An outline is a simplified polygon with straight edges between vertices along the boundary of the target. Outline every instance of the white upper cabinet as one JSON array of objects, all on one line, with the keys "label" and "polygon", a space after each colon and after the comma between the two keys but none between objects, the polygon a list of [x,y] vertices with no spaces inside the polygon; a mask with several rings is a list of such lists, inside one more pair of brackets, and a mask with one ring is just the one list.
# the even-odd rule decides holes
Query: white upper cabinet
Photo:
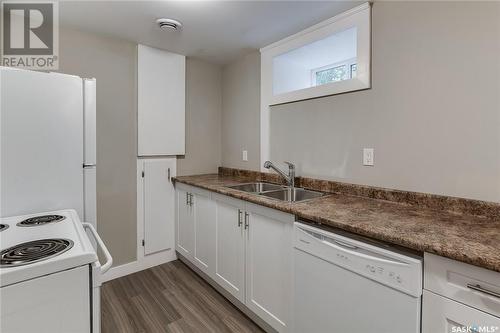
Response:
[{"label": "white upper cabinet", "polygon": [[138,156],[185,155],[185,56],[172,53],[138,44]]},{"label": "white upper cabinet", "polygon": [[370,88],[370,43],[371,29],[370,16],[371,6],[366,3],[273,44],[261,49],[262,63],[262,74],[263,96],[266,100],[267,106],[363,89]]}]

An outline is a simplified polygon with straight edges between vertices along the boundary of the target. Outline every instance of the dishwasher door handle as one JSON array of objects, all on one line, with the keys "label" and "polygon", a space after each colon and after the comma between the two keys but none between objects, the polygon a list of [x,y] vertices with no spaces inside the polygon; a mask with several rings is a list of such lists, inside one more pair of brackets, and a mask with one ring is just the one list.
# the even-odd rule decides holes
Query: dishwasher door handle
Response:
[{"label": "dishwasher door handle", "polygon": [[[340,251],[362,258],[376,261],[382,263],[389,263],[394,265],[403,266],[408,266],[408,264],[404,262],[398,260],[394,258],[390,258],[381,254],[375,253],[370,250],[336,239],[326,235],[322,235],[316,232],[301,228],[297,228],[304,234],[304,238],[316,243],[331,247]],[[301,237],[300,241],[305,243]]]},{"label": "dishwasher door handle", "polygon": [[350,254],[362,258],[375,261],[377,262],[391,264],[401,266],[408,266],[408,264],[393,258],[390,258],[382,254],[375,253],[369,250],[364,249],[360,247],[329,238],[323,240],[322,243],[328,246],[333,247]]},{"label": "dishwasher door handle", "polygon": [[338,240],[332,239],[333,242],[338,245],[342,247],[344,247],[352,250],[356,250],[360,247],[353,245],[349,244]]}]

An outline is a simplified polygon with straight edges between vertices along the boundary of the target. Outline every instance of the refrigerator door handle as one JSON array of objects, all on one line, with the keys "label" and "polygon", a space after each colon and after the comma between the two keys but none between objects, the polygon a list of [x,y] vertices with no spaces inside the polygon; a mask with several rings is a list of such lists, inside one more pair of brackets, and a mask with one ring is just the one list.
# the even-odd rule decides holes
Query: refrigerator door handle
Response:
[{"label": "refrigerator door handle", "polygon": [[83,88],[83,95],[84,99],[83,101],[84,113],[84,163],[92,164],[96,164],[96,83],[95,79],[84,79]]},{"label": "refrigerator door handle", "polygon": [[101,274],[105,273],[107,271],[111,268],[113,261],[112,257],[109,251],[100,237],[95,229],[92,225],[92,224],[85,222],[82,223],[82,224],[84,228],[89,230],[99,246],[102,250],[106,259],[106,263],[105,264],[101,266]]}]

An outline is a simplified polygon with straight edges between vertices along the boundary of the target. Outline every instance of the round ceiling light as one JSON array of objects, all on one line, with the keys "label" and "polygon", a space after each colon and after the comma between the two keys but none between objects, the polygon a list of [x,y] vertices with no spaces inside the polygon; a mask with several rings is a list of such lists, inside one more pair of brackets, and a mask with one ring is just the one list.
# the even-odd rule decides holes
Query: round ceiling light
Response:
[{"label": "round ceiling light", "polygon": [[162,30],[180,30],[182,27],[182,23],[176,20],[172,19],[164,18],[159,18],[161,19],[157,19],[156,22]]}]

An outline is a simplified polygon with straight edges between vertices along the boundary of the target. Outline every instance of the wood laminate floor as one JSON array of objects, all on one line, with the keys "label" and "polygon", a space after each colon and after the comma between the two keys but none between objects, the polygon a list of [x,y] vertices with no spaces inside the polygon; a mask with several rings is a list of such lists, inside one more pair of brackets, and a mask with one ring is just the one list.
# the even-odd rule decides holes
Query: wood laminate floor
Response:
[{"label": "wood laminate floor", "polygon": [[181,262],[177,260],[163,265],[104,283],[101,290],[102,326],[102,332],[106,333],[149,332],[147,333],[176,332],[263,332],[260,328],[241,312],[207,283]]}]

